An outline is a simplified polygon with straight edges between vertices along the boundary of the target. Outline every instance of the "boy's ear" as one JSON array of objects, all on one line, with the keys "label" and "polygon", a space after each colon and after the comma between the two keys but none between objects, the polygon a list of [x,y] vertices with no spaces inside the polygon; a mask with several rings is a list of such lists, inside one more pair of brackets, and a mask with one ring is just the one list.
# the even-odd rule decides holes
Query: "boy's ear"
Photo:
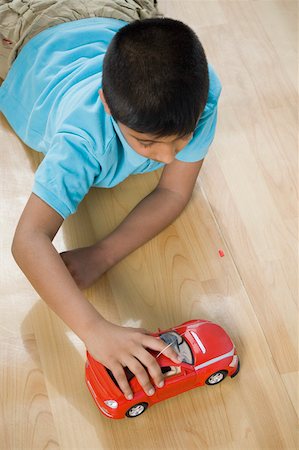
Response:
[{"label": "boy's ear", "polygon": [[109,107],[104,96],[103,90],[101,88],[98,92],[100,96],[102,102],[104,106],[105,110],[107,114],[111,115],[111,112]]}]

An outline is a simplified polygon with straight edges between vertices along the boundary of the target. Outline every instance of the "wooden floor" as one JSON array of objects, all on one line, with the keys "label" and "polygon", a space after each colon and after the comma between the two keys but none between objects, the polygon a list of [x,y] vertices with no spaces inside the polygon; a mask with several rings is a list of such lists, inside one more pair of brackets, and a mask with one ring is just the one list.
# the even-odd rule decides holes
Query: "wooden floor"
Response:
[{"label": "wooden floor", "polygon": [[[11,240],[20,214],[30,193],[39,156],[20,142],[2,116],[0,124],[1,153],[0,158],[1,201],[0,406],[0,450],[166,449],[211,449],[216,450],[299,449],[296,431],[298,414],[297,291],[298,264],[297,257],[297,104],[296,1],[224,1],[188,1],[160,0],[160,8],[167,16],[187,22],[198,34],[206,50],[208,58],[221,78],[223,89],[220,102],[217,134],[201,173],[191,202],[179,219],[156,238],[120,263],[85,293],[88,298],[106,318],[118,324],[143,327],[155,331],[195,318],[206,318],[222,325],[232,336],[242,361],[239,377],[225,380],[221,385],[196,389],[157,405],[138,418],[115,421],[105,418],[97,409],[84,383],[84,346],[76,336],[44,305],[16,265],[10,253]],[[112,190],[92,190],[80,207],[78,213],[67,220],[55,240],[58,251],[91,244],[117,225],[134,205],[156,185],[159,172],[141,176],[135,176]],[[226,255],[221,258],[217,252],[222,248]]]}]

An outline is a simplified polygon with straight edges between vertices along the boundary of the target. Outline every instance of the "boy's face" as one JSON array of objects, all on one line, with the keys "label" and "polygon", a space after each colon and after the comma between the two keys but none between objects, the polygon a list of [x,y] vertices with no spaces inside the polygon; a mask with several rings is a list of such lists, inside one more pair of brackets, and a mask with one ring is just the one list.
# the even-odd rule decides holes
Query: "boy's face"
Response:
[{"label": "boy's face", "polygon": [[[193,133],[183,138],[179,138],[176,136],[170,136],[157,139],[152,135],[145,133],[140,133],[129,128],[118,121],[118,125],[125,139],[130,146],[132,148],[139,154],[153,160],[167,164],[169,164],[174,161],[176,154],[184,148],[192,138]],[[107,114],[111,114],[110,110],[105,100],[102,90],[100,90],[99,93]]]},{"label": "boy's face", "polygon": [[130,146],[139,154],[153,160],[167,164],[170,164],[175,158],[177,153],[185,147],[192,137],[192,134],[186,137],[180,139],[175,136],[164,137],[157,139],[150,134],[137,132],[118,122],[118,125],[123,135]]}]

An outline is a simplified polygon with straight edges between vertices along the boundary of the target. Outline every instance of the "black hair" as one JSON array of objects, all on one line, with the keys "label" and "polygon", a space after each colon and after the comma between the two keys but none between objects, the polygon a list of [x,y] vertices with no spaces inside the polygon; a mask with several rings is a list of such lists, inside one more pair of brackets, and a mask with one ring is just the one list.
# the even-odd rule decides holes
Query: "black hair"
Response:
[{"label": "black hair", "polygon": [[187,25],[179,21],[168,18],[154,18],[150,19],[137,20],[123,27],[116,33],[111,42],[104,57],[102,87],[106,101],[115,120],[138,132],[153,134],[156,138],[174,135],[184,137],[193,132],[206,104],[209,90],[209,82],[208,65],[204,50],[195,32]]}]

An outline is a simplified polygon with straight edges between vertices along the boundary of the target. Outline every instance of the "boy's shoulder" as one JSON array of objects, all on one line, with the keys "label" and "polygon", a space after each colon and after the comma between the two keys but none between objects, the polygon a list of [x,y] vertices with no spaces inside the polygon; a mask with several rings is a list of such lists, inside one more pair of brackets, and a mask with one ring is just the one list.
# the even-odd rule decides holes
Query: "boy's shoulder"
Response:
[{"label": "boy's shoulder", "polygon": [[207,103],[208,106],[214,107],[217,103],[222,90],[222,85],[220,80],[215,70],[211,64],[209,62],[208,66],[209,76],[209,83],[210,83],[209,87],[209,91]]}]

